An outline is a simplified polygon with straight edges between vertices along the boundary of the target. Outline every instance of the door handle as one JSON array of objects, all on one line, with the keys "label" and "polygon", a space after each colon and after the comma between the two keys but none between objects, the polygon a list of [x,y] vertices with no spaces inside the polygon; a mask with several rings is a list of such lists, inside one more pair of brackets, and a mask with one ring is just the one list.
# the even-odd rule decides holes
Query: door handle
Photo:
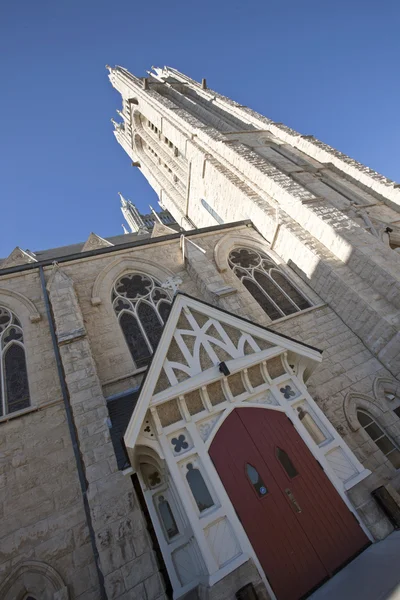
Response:
[{"label": "door handle", "polygon": [[302,511],[302,510],[295,498],[292,492],[288,487],[286,490],[285,488],[285,492],[288,497],[290,501],[294,507],[297,513],[301,513]]}]

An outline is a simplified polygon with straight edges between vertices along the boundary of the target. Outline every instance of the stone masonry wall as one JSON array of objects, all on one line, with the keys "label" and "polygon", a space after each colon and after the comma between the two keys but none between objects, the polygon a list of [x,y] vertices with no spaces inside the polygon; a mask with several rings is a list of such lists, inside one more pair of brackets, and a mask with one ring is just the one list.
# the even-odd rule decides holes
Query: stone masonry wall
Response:
[{"label": "stone masonry wall", "polygon": [[48,282],[49,292],[69,395],[88,487],[87,494],[96,542],[99,552],[99,565],[104,578],[108,600],[140,597],[149,600],[161,600],[165,598],[162,580],[145,526],[145,522],[130,479],[124,476],[118,469],[107,423],[108,412],[85,329],[82,315],[72,280],[63,272],[55,267]]},{"label": "stone masonry wall", "polygon": [[[5,579],[14,573],[19,564],[24,561],[37,561],[53,567],[67,585],[71,600],[98,600],[98,590],[92,550],[89,542],[84,510],[71,442],[66,420],[38,272],[30,272],[0,277],[0,305],[11,309],[22,322],[31,401],[31,407],[25,410],[22,416],[11,415],[0,418],[0,588]],[[32,304],[29,308],[28,299]]]},{"label": "stone masonry wall", "polygon": [[[45,268],[64,368],[89,490],[88,495],[102,570],[110,598],[128,599],[135,596],[152,600],[163,596],[158,569],[130,479],[118,472],[108,430],[105,396],[127,389],[140,382],[141,374],[134,372],[133,363],[111,306],[111,290],[113,281],[125,272],[137,270],[157,274],[160,281],[174,274],[181,276],[183,291],[323,350],[323,361],[309,381],[310,392],[364,465],[373,471],[366,487],[356,491],[354,500],[374,536],[383,537],[390,530],[369,495],[371,489],[389,481],[399,488],[393,467],[362,430],[351,431],[344,410],[344,401],[350,393],[381,407],[383,401],[376,398],[374,384],[378,377],[391,377],[389,371],[335,311],[324,303],[320,296],[308,286],[298,269],[290,270],[282,237],[275,236],[275,247],[285,261],[281,267],[313,302],[314,308],[271,324],[263,311],[230,270],[220,271],[214,259],[216,245],[224,240],[226,251],[238,244],[269,248],[264,239],[252,228],[244,226],[195,236],[191,238],[204,252],[193,247],[184,261],[178,240],[158,241],[154,244],[67,263],[59,271]],[[0,438],[1,466],[2,470],[0,494],[4,518],[0,527],[1,551],[0,584],[20,560],[35,559],[50,563],[65,581],[74,600],[96,600],[99,593],[93,554],[90,547],[73,455],[65,418],[37,273],[29,272],[1,278],[0,288],[24,292],[36,305],[43,319],[32,324],[27,316],[23,321],[29,373],[34,409],[40,406],[41,410],[0,423],[3,434]],[[388,405],[385,411],[385,428],[400,445],[399,420]],[[92,305],[93,288],[100,275],[106,271],[99,304]],[[226,296],[216,293],[225,286],[232,289]],[[20,317],[21,310],[9,300],[9,306]]]},{"label": "stone masonry wall", "polygon": [[0,537],[0,586],[22,561],[33,560],[48,564],[56,570],[67,585],[72,600],[99,600],[98,583],[72,448],[63,405],[60,401],[55,405],[0,424],[0,472],[0,510],[1,514]]}]

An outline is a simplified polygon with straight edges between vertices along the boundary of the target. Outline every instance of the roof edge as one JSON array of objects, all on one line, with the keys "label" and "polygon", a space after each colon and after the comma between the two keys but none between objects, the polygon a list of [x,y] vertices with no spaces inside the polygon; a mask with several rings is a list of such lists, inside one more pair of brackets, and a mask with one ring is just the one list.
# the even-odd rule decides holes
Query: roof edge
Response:
[{"label": "roof edge", "polygon": [[210,232],[235,228],[242,226],[250,226],[256,230],[251,220],[247,219],[240,221],[212,226],[180,232],[154,238],[146,238],[142,240],[137,240],[109,247],[100,248],[84,252],[76,252],[72,254],[59,257],[55,260],[51,259],[40,261],[34,263],[21,265],[4,269],[0,269],[0,277],[4,275],[37,269],[38,268],[52,265],[54,262],[61,263],[78,260],[94,256],[110,253],[135,247],[144,246],[180,239],[181,236],[189,237],[199,235]]}]

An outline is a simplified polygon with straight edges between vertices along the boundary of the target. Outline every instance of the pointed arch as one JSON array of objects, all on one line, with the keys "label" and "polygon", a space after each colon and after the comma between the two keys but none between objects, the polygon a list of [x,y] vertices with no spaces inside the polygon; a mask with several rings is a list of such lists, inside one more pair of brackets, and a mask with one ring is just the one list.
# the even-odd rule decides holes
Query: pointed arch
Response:
[{"label": "pointed arch", "polygon": [[292,282],[290,277],[283,272],[269,255],[263,250],[257,250],[247,245],[234,248],[227,257],[229,267],[235,275],[252,295],[267,315],[271,321],[309,309],[312,305],[304,293]]},{"label": "pointed arch", "polygon": [[381,406],[375,402],[373,398],[363,394],[358,394],[351,392],[347,394],[347,395],[344,401],[343,408],[346,419],[352,431],[356,432],[362,427],[357,417],[357,408],[364,410],[372,415],[377,420],[384,425],[385,419],[385,412]]},{"label": "pointed arch", "polygon": [[[160,281],[146,274],[135,271],[123,275],[117,279],[112,288],[111,297],[112,304],[136,368],[140,368],[148,364],[161,336],[162,330],[169,313],[166,309],[165,304],[171,305],[171,298],[169,292],[161,287]],[[159,309],[161,302],[162,306],[161,312]]]},{"label": "pointed arch", "polygon": [[17,313],[22,321],[28,320],[32,323],[35,323],[41,320],[41,316],[34,303],[25,296],[15,291],[4,288],[0,288],[0,304]]},{"label": "pointed arch", "polygon": [[0,306],[0,417],[28,408],[30,405],[30,397],[23,331],[20,321],[13,312],[6,307]]},{"label": "pointed arch", "polygon": [[214,247],[214,259],[217,267],[220,272],[228,271],[229,269],[228,256],[233,249],[239,246],[247,246],[265,253],[267,249],[266,243],[258,240],[250,235],[242,234],[234,234],[230,233],[223,236]]},{"label": "pointed arch", "polygon": [[375,398],[378,402],[384,403],[388,400],[385,396],[386,393],[390,393],[400,398],[400,383],[391,378],[387,377],[379,377],[374,380],[373,386],[373,390]]},{"label": "pointed arch", "polygon": [[0,598],[3,600],[15,600],[24,598],[27,592],[38,598],[44,598],[47,600],[58,600],[56,599],[68,600],[69,596],[68,589],[59,573],[52,567],[44,562],[34,561],[25,561],[18,564],[0,586]]},{"label": "pointed arch", "polygon": [[91,303],[95,306],[108,301],[110,292],[115,281],[126,273],[133,272],[139,272],[150,275],[160,281],[163,281],[168,278],[174,276],[174,273],[166,267],[161,267],[156,263],[152,261],[142,259],[131,255],[130,257],[120,257],[109,263],[98,275],[93,286],[92,291]]}]

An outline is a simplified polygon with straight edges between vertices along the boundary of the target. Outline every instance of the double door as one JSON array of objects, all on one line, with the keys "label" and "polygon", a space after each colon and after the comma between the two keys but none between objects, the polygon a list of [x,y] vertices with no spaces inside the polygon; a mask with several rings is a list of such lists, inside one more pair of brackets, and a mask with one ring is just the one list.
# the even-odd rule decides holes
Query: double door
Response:
[{"label": "double door", "polygon": [[234,410],[223,423],[211,445],[209,452],[220,477],[278,600],[299,600],[329,577],[342,565],[362,550],[369,542],[354,516],[349,510],[285,414],[277,411],[259,408],[240,408]]}]

